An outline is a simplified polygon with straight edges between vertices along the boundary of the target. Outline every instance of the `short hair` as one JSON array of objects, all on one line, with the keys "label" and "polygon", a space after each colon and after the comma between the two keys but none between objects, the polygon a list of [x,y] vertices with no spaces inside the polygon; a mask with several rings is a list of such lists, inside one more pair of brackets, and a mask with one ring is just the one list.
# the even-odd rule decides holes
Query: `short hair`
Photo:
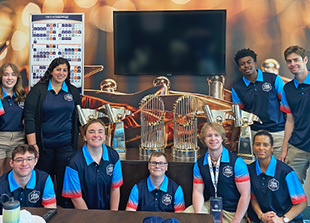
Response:
[{"label": "short hair", "polygon": [[167,158],[165,153],[157,151],[153,153],[152,153],[149,159],[149,163],[152,157],[157,157],[164,156],[164,157],[167,163]]},{"label": "short hair", "polygon": [[287,48],[284,52],[284,57],[286,61],[287,56],[293,53],[294,53],[300,56],[304,59],[306,57],[306,53],[305,49],[297,45],[293,45],[295,46],[291,46]]},{"label": "short hair", "polygon": [[214,123],[205,123],[201,129],[201,131],[199,135],[199,139],[204,146],[206,146],[204,139],[205,139],[205,134],[209,128],[211,128],[215,130],[215,131],[219,133],[223,140],[223,143],[225,143],[227,139],[226,134],[224,127],[220,124],[216,123],[212,122]]},{"label": "short hair", "polygon": [[96,123],[98,123],[101,124],[104,128],[105,126],[104,122],[100,119],[90,119],[84,127],[84,134],[86,135],[87,130],[91,124]]},{"label": "short hair", "polygon": [[237,65],[239,66],[239,59],[241,59],[241,58],[249,56],[253,58],[254,62],[258,61],[257,60],[257,54],[252,50],[248,48],[249,49],[243,49],[238,51],[235,56],[234,59]]},{"label": "short hair", "polygon": [[269,137],[271,146],[273,146],[273,138],[271,134],[266,130],[260,130],[254,135],[253,140],[253,144],[254,146],[255,138],[258,136],[265,136]]},{"label": "short hair", "polygon": [[33,145],[23,144],[21,144],[17,146],[12,152],[12,160],[14,160],[14,158],[18,153],[25,154],[27,152],[32,153],[30,154],[34,154],[35,158],[37,157],[37,151]]}]

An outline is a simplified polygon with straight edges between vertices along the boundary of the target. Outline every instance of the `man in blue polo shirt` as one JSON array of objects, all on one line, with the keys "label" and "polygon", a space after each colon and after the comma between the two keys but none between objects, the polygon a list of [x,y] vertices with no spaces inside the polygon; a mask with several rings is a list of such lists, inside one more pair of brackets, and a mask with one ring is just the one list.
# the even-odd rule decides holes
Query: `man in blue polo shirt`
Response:
[{"label": "man in blue polo shirt", "polygon": [[[226,133],[222,125],[215,123],[206,123],[202,128],[199,137],[200,140],[208,149],[207,153],[198,159],[194,166],[193,173],[193,205],[187,208],[184,212],[207,213],[211,213],[210,210],[217,209],[222,205],[223,223],[243,223],[247,222],[245,216],[250,200],[250,179],[247,167],[244,161],[234,153],[228,151],[223,145],[226,140]],[[216,199],[222,199],[222,204],[215,202]],[[218,216],[218,214],[213,214],[213,216]],[[212,205],[215,203],[219,205]]]},{"label": "man in blue polo shirt", "polygon": [[255,213],[255,214],[249,211],[249,216],[252,222],[293,222],[297,223],[298,222],[302,223],[303,221],[301,212],[307,207],[307,198],[299,181],[296,174],[290,166],[276,159],[271,155],[273,148],[273,139],[271,135],[268,131],[262,130],[256,133],[254,137],[253,144],[254,153],[257,157],[256,161],[248,166],[251,180],[251,187],[252,193],[251,206]]},{"label": "man in blue polo shirt", "polygon": [[[281,150],[284,134],[285,121],[283,112],[280,109],[280,104],[284,83],[278,75],[266,72],[263,72],[257,68],[257,56],[255,52],[249,49],[243,49],[238,51],[234,59],[243,75],[243,78],[234,85],[232,89],[232,97],[233,103],[239,105],[239,108],[256,115],[261,119],[262,123],[256,122],[251,126],[252,136],[259,130],[262,129],[268,130],[273,136],[275,141],[273,154],[277,159],[281,154]],[[231,149],[235,151],[235,143],[240,130],[239,128],[234,128],[231,139]]]},{"label": "man in blue polo shirt", "polygon": [[[10,197],[14,197],[15,199],[20,201],[21,207],[35,207],[56,208],[56,202],[53,182],[52,181],[49,175],[45,172],[33,168],[37,162],[37,151],[33,146],[21,144],[14,149],[12,153],[12,160],[9,162],[13,170],[3,175],[0,179],[0,194],[6,194]],[[2,204],[0,201],[0,209],[2,212]]]},{"label": "man in blue polo shirt", "polygon": [[288,114],[285,127],[285,135],[283,143],[283,149],[280,160],[284,161],[295,170],[299,179],[302,184],[305,182],[306,174],[309,167],[310,161],[310,127],[309,123],[310,117],[310,76],[307,68],[308,58],[305,54],[305,49],[298,46],[290,46],[285,50],[284,55],[289,70],[295,76],[293,80],[287,83],[284,87],[281,103],[281,110]]},{"label": "man in blue polo shirt", "polygon": [[183,191],[180,185],[179,185],[167,177],[164,173],[167,171],[168,167],[167,159],[164,153],[160,152],[156,152],[151,155],[148,164],[148,168],[150,173],[149,177],[141,181],[132,188],[126,208],[126,211],[147,211],[170,212],[181,212],[185,209],[185,205]]}]

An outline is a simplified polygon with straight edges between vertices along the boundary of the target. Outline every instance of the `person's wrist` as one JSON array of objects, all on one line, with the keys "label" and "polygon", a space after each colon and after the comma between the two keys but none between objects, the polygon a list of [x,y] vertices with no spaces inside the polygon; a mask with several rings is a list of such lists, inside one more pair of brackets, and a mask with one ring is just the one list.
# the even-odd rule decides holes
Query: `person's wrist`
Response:
[{"label": "person's wrist", "polygon": [[263,214],[265,213],[262,212],[259,219],[261,222],[263,219]]}]

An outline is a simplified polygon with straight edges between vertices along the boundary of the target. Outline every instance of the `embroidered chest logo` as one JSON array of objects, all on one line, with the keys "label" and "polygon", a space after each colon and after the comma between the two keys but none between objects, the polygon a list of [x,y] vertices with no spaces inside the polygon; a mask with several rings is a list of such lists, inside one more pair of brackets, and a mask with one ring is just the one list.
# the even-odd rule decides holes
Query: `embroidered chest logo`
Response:
[{"label": "embroidered chest logo", "polygon": [[64,100],[69,102],[73,101],[73,95],[68,93],[69,94],[65,94],[64,96]]},{"label": "embroidered chest logo", "polygon": [[232,176],[233,174],[233,168],[230,166],[225,166],[223,169],[223,175],[228,178]]},{"label": "embroidered chest logo", "polygon": [[24,109],[24,102],[19,102],[17,103],[20,108]]},{"label": "embroidered chest logo", "polygon": [[106,168],[106,173],[108,176],[112,176],[114,168],[114,165],[113,164],[109,164]]},{"label": "embroidered chest logo", "polygon": [[32,192],[28,194],[28,201],[31,203],[37,203],[40,199],[40,191],[34,190]]},{"label": "embroidered chest logo", "polygon": [[268,91],[272,90],[272,85],[270,83],[266,82],[262,85],[262,90],[266,92],[270,92]]},{"label": "embroidered chest logo", "polygon": [[279,181],[273,178],[274,179],[269,180],[268,184],[268,188],[272,191],[277,191],[279,188]]},{"label": "embroidered chest logo", "polygon": [[171,204],[172,202],[172,196],[170,194],[166,194],[162,196],[162,203],[167,206]]}]

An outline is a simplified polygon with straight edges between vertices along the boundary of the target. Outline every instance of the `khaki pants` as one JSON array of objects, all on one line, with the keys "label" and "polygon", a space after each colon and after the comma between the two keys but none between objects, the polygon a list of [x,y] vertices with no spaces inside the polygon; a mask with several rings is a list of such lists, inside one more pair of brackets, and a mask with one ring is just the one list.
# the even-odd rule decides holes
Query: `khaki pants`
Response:
[{"label": "khaki pants", "polygon": [[26,143],[25,142],[25,135],[24,131],[19,131],[15,132],[0,132],[0,159],[4,159],[8,157],[8,158],[12,158],[12,152],[15,148],[17,145]]},{"label": "khaki pants", "polygon": [[307,171],[309,167],[310,161],[310,152],[307,152],[296,147],[290,144],[288,144],[288,152],[285,161],[289,166],[293,168],[297,175],[299,180],[301,182],[302,186],[305,182]]},{"label": "khaki pants", "polygon": [[[235,212],[231,212],[223,210],[223,223],[230,223],[232,222],[235,215]],[[210,205],[209,201],[205,202],[204,203],[201,213],[209,214],[210,206]],[[190,206],[184,210],[184,213],[194,213],[194,209],[192,204],[191,206]],[[241,221],[241,223],[247,223],[247,220],[245,216]]]}]

